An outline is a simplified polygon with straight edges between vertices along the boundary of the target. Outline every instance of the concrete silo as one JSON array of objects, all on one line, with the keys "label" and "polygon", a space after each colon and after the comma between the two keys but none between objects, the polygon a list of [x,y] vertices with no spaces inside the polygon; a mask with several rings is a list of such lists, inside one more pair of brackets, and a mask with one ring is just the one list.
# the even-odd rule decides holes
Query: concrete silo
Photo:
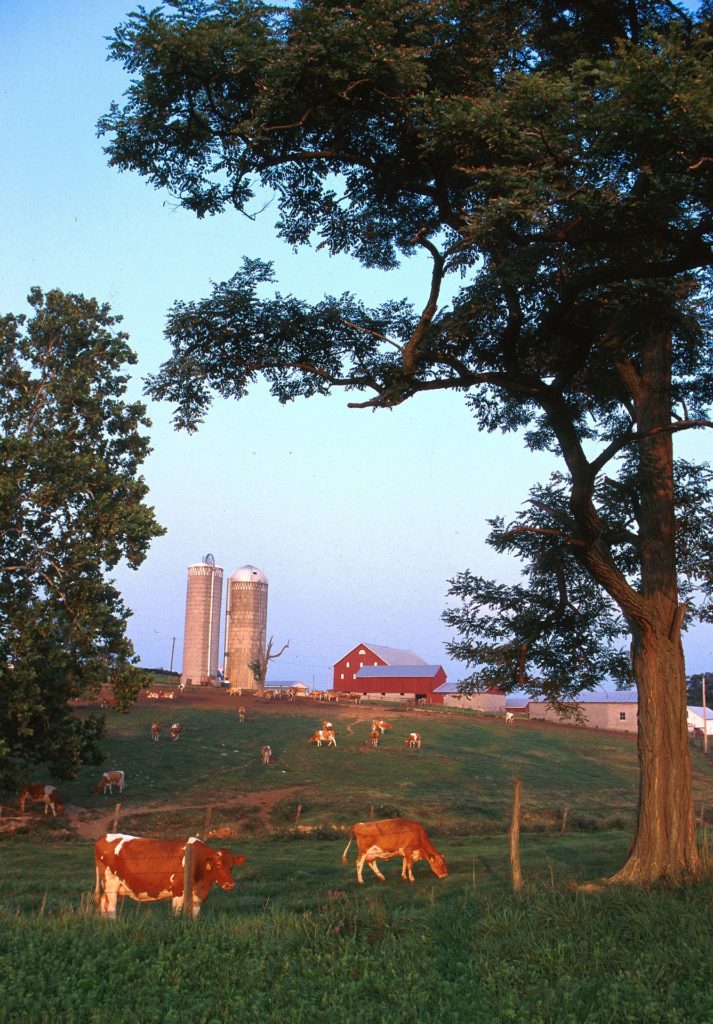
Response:
[{"label": "concrete silo", "polygon": [[259,659],[264,653],[266,640],[268,581],[265,573],[251,565],[245,565],[234,572],[228,579],[226,613],[224,675],[232,689],[255,689],[258,685],[248,664]]},{"label": "concrete silo", "polygon": [[217,676],[222,597],[223,569],[215,565],[214,556],[208,553],[203,561],[188,567],[183,656],[181,681],[185,683],[189,681],[196,685],[215,683]]}]

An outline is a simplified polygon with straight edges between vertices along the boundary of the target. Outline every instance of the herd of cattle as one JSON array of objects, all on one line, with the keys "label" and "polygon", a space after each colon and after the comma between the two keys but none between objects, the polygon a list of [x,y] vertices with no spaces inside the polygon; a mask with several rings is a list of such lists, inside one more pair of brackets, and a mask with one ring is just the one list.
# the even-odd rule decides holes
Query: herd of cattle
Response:
[{"label": "herd of cattle", "polygon": [[[119,833],[107,833],[95,842],[95,903],[102,916],[116,918],[118,897],[127,897],[139,902],[152,902],[170,899],[175,913],[184,912],[184,892],[188,886],[190,905],[185,910],[195,919],[214,884],[227,891],[234,889],[233,869],[245,861],[245,857],[234,855],[226,849],[213,849],[197,837],[181,840],[148,839]],[[356,870],[357,882],[363,885],[363,869],[366,864],[382,882],[386,879],[379,869],[379,860],[402,859],[401,878],[414,883],[413,863],[424,859],[438,879],[448,875],[444,855],[436,851],[421,823],[403,818],[391,818],[377,821],[355,823],[349,830],[349,840],[342,856],[342,863],[346,863],[348,850],[354,840],[357,846]],[[56,787],[41,783],[28,783],[20,794],[20,811],[24,814],[27,801],[44,803],[44,814],[62,815],[64,808]],[[126,783],[124,770],[111,770],[103,773],[95,787],[95,793],[113,793],[114,786],[122,794]],[[336,733],[332,722],[324,720],[320,729],[315,730],[308,741],[318,746],[336,747]],[[374,748],[392,725],[385,720],[373,719],[368,743]],[[420,733],[410,732],[404,742],[408,749],[420,749],[422,740]],[[272,749],[266,743],[261,750],[262,764],[269,765],[272,759]],[[151,724],[151,739],[158,742],[161,732],[160,722],[154,720]],[[170,726],[171,741],[177,741],[181,731],[179,722]],[[238,707],[239,721],[244,721],[245,709]],[[185,873],[188,858],[189,878]]]}]

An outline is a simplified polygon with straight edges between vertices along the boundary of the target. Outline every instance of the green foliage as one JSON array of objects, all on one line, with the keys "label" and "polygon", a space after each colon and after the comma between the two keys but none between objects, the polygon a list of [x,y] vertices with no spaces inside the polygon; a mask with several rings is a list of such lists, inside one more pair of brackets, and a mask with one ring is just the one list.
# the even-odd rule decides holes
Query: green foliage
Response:
[{"label": "green foliage", "polygon": [[152,538],[163,532],[144,500],[148,490],[138,471],[149,450],[148,439],[139,431],[148,425],[143,404],[123,400],[128,380],[121,367],[136,360],[108,307],[80,296],[32,289],[29,301],[34,311],[30,318],[9,314],[0,318],[0,459],[4,467],[0,485],[0,737],[0,787],[12,786],[31,764],[45,763],[56,778],[70,778],[80,764],[100,761],[99,742],[105,733],[102,717],[74,715],[67,700],[97,693],[102,683],[112,682],[116,706],[125,710],[134,700],[143,681],[124,630],[129,613],[107,574],[123,558],[135,569],[142,561]]}]

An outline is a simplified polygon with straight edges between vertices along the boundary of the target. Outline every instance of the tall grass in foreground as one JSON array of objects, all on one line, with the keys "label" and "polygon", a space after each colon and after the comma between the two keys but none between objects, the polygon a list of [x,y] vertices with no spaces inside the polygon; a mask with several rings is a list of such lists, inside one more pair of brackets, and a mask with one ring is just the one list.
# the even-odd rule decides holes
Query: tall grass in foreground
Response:
[{"label": "tall grass in foreground", "polygon": [[545,887],[521,897],[450,894],[434,883],[417,903],[383,901],[380,889],[334,893],[312,912],[296,913],[270,907],[247,915],[207,915],[196,922],[173,920],[151,908],[110,923],[76,910],[56,917],[0,915],[0,1021],[40,1024],[219,1024],[223,1022],[308,1024],[404,1024],[427,1020],[455,1024],[594,1022],[692,1024],[713,1021],[711,904],[713,888],[651,892],[608,890],[596,893],[566,892]]}]

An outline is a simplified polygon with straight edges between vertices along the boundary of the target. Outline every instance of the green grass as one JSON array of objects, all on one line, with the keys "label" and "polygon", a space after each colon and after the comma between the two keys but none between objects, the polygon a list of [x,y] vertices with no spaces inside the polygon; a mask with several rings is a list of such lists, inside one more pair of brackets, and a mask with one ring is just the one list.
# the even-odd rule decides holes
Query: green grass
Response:
[{"label": "green grass", "polygon": [[[234,892],[213,891],[197,923],[172,919],[168,903],[144,906],[123,900],[118,922],[98,921],[90,895],[94,882],[92,842],[78,840],[61,822],[39,817],[31,831],[0,842],[0,1021],[9,1024],[173,1024],[253,1023],[407,1024],[424,1019],[450,1024],[652,1022],[713,1024],[713,996],[708,981],[713,961],[713,885],[645,892],[616,888],[583,891],[578,884],[611,875],[624,861],[637,790],[636,746],[629,738],[571,729],[504,728],[501,722],[463,716],[394,714],[394,731],[374,750],[363,748],[369,722],[345,729],[352,716],[336,720],[338,750],[310,748],[305,739],[323,716],[320,707],[301,717],[255,712],[240,726],[231,700],[223,708],[140,705],[128,716],[111,714],[106,767],[124,767],[129,787],[121,798],[90,793],[99,771],[86,768],[75,782],[61,787],[66,802],[108,812],[121,799],[121,828],[146,834],[178,835],[203,828],[209,806],[213,824],[237,825],[237,838],[225,844],[247,856]],[[364,887],[356,886],[353,845],[346,866],[341,863],[345,832],[331,829],[368,816],[372,805],[376,814],[400,813],[424,820],[449,864],[449,878],[439,881],[419,862],[413,887],[402,883],[397,860],[384,864],[385,884],[366,871]],[[521,852],[525,888],[518,897],[511,892],[506,831],[513,776],[523,779],[525,822]],[[696,802],[713,808],[713,783],[708,762],[694,750]],[[279,794],[267,833],[249,803],[259,789]],[[401,740],[414,727],[425,736],[421,752],[407,752]],[[301,821],[315,830],[297,837],[292,829],[297,802],[303,805]],[[159,745],[149,739],[149,722],[157,716],[166,727]],[[268,769],[260,764],[259,750],[268,741],[277,757]],[[169,743],[165,734],[173,719],[184,726],[179,743]],[[561,813],[568,808],[570,829],[561,833]]]}]

